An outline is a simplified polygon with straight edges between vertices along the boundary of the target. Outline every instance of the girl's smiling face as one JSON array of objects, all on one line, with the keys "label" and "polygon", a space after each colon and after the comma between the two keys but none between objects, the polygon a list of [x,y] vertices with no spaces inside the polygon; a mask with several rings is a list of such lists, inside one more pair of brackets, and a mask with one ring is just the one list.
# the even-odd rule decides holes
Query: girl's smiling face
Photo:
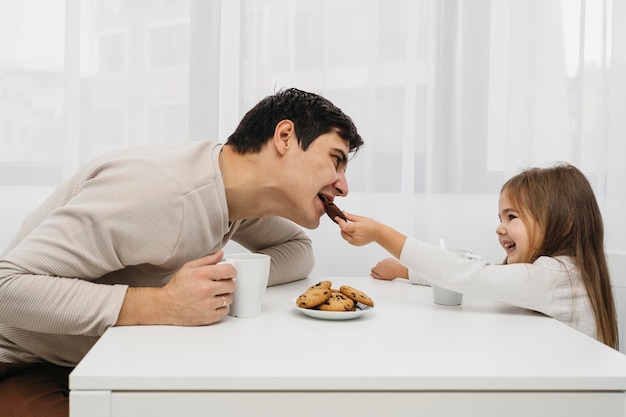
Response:
[{"label": "girl's smiling face", "polygon": [[500,223],[496,230],[500,244],[504,249],[507,255],[507,264],[524,262],[528,259],[530,251],[530,235],[526,224],[520,217],[520,212],[518,208],[513,206],[505,193],[500,193],[498,215]]}]

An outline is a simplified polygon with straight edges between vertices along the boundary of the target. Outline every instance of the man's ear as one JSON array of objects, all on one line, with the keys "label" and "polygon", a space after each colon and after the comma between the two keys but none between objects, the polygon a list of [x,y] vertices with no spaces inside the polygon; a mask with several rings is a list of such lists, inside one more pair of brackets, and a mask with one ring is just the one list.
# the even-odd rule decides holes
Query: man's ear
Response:
[{"label": "man's ear", "polygon": [[291,140],[295,137],[295,126],[291,120],[286,119],[279,122],[276,126],[273,138],[273,143],[276,150],[281,156],[288,150],[289,146],[293,146],[294,141]]}]

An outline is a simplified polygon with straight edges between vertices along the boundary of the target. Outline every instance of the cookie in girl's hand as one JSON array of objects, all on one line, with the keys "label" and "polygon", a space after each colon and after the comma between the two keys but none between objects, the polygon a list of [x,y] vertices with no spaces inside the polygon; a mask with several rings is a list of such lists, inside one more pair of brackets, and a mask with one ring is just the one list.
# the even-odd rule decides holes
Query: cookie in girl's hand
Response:
[{"label": "cookie in girl's hand", "polygon": [[337,223],[335,218],[338,217],[342,218],[345,222],[347,219],[343,212],[326,196],[322,194],[318,194],[322,200],[324,204],[327,215],[335,222]]}]

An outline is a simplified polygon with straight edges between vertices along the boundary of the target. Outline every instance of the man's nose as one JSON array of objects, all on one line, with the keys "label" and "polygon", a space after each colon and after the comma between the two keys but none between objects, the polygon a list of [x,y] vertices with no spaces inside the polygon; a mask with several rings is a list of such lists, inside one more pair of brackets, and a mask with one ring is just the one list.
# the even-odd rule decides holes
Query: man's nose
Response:
[{"label": "man's nose", "polygon": [[346,196],[348,195],[349,189],[347,179],[345,175],[345,172],[341,172],[339,173],[339,177],[337,180],[334,185],[336,190],[337,190],[337,195]]}]

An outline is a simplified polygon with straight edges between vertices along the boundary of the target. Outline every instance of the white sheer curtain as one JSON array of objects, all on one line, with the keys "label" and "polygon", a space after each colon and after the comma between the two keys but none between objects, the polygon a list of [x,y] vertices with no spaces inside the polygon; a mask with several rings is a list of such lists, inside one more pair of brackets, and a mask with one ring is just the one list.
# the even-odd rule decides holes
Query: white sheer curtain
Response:
[{"label": "white sheer curtain", "polygon": [[[626,4],[620,0],[320,0],[19,0],[0,0],[0,247],[6,244],[27,212],[79,166],[102,152],[121,147],[207,138],[225,140],[245,111],[265,96],[282,87],[296,87],[325,95],[353,117],[367,144],[349,166],[350,196],[336,203],[345,210],[378,218],[405,232],[435,243],[443,236],[451,246],[466,246],[496,262],[502,257],[495,238],[498,190],[504,180],[526,167],[566,160],[578,166],[590,177],[603,211],[607,231],[606,248],[626,250],[625,198],[626,168],[626,27]],[[373,245],[356,249],[341,240],[334,224],[327,219],[312,234],[318,260],[314,275],[363,275],[385,253]]]}]

